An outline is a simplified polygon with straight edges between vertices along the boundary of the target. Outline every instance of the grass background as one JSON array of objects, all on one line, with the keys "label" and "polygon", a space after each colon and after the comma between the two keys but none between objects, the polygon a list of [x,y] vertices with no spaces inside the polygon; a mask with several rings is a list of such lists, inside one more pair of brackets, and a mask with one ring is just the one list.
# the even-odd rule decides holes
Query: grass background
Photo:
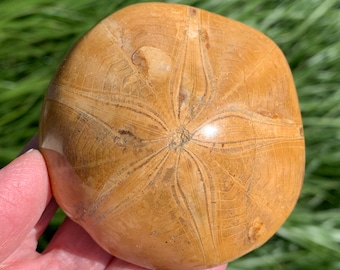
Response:
[{"label": "grass background", "polygon": [[[298,92],[305,130],[307,153],[305,182],[299,202],[292,215],[272,239],[260,248],[229,265],[228,270],[247,269],[340,269],[340,73],[340,0],[284,0],[280,1],[268,0],[207,0],[203,1],[187,0],[173,0],[168,2],[188,4],[230,17],[243,22],[263,32],[274,40],[284,52],[292,69]],[[119,0],[84,0],[80,1],[58,0],[28,0],[22,1],[0,0],[0,168],[13,159],[31,136],[38,131],[38,124],[44,91],[66,52],[78,38],[101,19],[118,9],[129,4],[145,1]],[[40,248],[45,246],[51,234],[64,216],[59,213],[53,220],[48,230],[41,239]]]}]

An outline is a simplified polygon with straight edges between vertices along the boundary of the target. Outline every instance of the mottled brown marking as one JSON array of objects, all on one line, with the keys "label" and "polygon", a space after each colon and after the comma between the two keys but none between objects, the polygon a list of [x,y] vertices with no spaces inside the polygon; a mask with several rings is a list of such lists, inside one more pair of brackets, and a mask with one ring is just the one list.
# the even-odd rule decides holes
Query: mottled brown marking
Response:
[{"label": "mottled brown marking", "polygon": [[260,217],[256,217],[254,221],[251,224],[248,230],[248,236],[247,234],[248,239],[251,243],[255,243],[262,235],[265,231],[265,227],[263,222]]},{"label": "mottled brown marking", "polygon": [[189,7],[189,14],[191,17],[195,17],[197,14],[197,10],[195,8],[191,7]]},{"label": "mottled brown marking", "polygon": [[136,50],[132,55],[131,59],[132,63],[140,68],[141,73],[145,76],[149,75],[148,74],[148,69],[147,61],[142,51],[138,50]]},{"label": "mottled brown marking", "polygon": [[202,29],[201,32],[201,39],[206,48],[208,49],[210,48],[209,37],[207,32],[206,29]]}]

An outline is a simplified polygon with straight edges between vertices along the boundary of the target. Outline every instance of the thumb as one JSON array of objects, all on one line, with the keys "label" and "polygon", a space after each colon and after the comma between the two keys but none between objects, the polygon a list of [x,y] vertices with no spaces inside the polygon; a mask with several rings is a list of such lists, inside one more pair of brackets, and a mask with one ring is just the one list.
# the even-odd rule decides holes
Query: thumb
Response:
[{"label": "thumb", "polygon": [[0,170],[0,251],[0,262],[6,259],[22,242],[38,221],[46,206],[51,198],[51,193],[49,185],[47,169],[43,158],[39,151],[35,150],[31,150],[17,158],[5,167]]}]

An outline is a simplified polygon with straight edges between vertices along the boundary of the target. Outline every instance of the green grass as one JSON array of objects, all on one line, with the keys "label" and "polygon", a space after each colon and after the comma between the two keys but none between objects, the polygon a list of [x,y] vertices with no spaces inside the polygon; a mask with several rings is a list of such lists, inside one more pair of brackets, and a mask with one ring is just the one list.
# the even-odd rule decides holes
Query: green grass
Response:
[{"label": "green grass", "polygon": [[[229,270],[246,269],[340,269],[340,33],[340,0],[299,0],[293,1],[255,0],[251,1],[241,0],[178,0],[173,2],[194,5],[238,20],[253,26],[273,39],[281,48],[287,57],[296,82],[304,124],[307,150],[305,184],[298,204],[292,215],[272,239],[260,248],[229,265]],[[78,38],[100,20],[117,9],[129,4],[142,1],[84,0],[80,1],[58,0],[27,0],[23,1],[1,0],[0,5],[0,168],[6,164],[16,156],[25,143],[38,129],[39,114],[45,89],[66,52]],[[61,220],[58,215],[49,230],[54,230]],[[49,237],[46,233],[40,244],[45,245]]]}]

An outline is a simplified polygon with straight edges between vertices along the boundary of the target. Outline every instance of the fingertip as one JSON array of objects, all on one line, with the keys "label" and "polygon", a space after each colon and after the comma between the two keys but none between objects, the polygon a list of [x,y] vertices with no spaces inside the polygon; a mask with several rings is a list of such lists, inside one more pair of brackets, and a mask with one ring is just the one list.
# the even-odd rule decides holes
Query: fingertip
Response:
[{"label": "fingertip", "polygon": [[212,268],[206,270],[223,270],[227,269],[227,264],[225,264]]}]

